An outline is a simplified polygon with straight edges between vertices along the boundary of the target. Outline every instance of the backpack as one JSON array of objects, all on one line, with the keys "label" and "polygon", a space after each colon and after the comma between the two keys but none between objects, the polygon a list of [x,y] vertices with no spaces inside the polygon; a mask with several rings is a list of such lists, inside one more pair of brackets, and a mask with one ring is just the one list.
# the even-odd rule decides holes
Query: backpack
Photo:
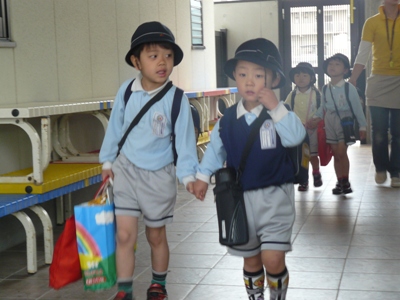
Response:
[{"label": "backpack", "polygon": [[[171,113],[171,125],[172,129],[170,139],[171,140],[174,159],[174,165],[176,166],[178,154],[177,154],[175,142],[176,137],[175,130],[175,124],[178,116],[180,112],[180,108],[183,94],[183,90],[177,87],[176,88],[176,92],[175,90],[173,101]],[[132,93],[131,88],[133,83],[135,79],[133,79],[129,84],[126,89],[125,91],[124,98],[125,108],[127,104]],[[192,109],[191,108],[192,114],[192,119],[194,113]],[[200,119],[199,117],[198,119],[198,123],[200,123]]]},{"label": "backpack", "polygon": [[[317,110],[320,106],[321,100],[321,95],[319,91],[313,86],[312,89],[313,90],[317,93],[316,94]],[[291,97],[291,110],[294,111],[295,101],[294,102],[296,94],[296,90],[295,88],[292,92]]]},{"label": "backpack", "polygon": [[[309,172],[310,150],[310,146],[308,134],[306,133],[304,138],[301,143],[293,147],[288,147],[286,148],[295,168],[295,174],[294,184],[300,184],[307,183],[309,178]],[[289,104],[284,104],[287,109],[291,111]],[[271,119],[269,113],[267,119]]]}]

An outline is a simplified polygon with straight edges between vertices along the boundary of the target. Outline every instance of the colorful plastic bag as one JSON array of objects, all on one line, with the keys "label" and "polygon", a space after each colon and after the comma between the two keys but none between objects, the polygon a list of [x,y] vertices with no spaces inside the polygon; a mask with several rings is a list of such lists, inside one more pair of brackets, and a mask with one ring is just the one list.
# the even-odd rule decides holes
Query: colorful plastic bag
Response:
[{"label": "colorful plastic bag", "polygon": [[331,147],[326,141],[326,136],[324,119],[318,123],[317,133],[318,139],[318,153],[320,161],[320,166],[324,166],[328,165],[333,155]]},{"label": "colorful plastic bag", "polygon": [[55,245],[53,257],[49,270],[49,286],[55,289],[59,289],[68,284],[77,281],[82,277],[77,244],[76,237],[75,220],[74,216],[72,216],[66,220],[64,228]]},{"label": "colorful plastic bag", "polygon": [[115,236],[114,208],[112,203],[109,202],[106,193],[109,181],[105,179],[93,200],[83,204],[74,207],[76,227],[76,234],[80,263],[85,290],[99,290],[111,288],[116,282],[116,273],[115,250],[116,249]]}]

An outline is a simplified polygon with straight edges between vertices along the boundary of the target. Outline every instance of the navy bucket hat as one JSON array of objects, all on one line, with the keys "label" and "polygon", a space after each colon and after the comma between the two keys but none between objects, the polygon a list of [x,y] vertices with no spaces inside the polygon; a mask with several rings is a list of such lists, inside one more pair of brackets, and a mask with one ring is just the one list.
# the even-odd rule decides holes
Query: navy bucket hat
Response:
[{"label": "navy bucket hat", "polygon": [[348,71],[345,75],[344,73],[344,79],[349,78],[351,75],[351,68],[349,58],[345,55],[341,53],[337,53],[332,56],[326,59],[323,63],[323,69],[325,74],[329,76],[327,73],[327,68],[330,60],[334,59],[338,59],[342,61],[344,65],[344,67],[348,69]]},{"label": "navy bucket hat", "polygon": [[294,75],[300,73],[300,72],[309,74],[311,78],[310,84],[314,84],[316,81],[316,75],[314,69],[310,63],[306,62],[299,62],[296,67],[292,68],[289,72],[289,76],[290,80],[294,83]]},{"label": "navy bucket hat", "polygon": [[125,60],[129,66],[133,66],[131,60],[131,56],[134,49],[138,46],[144,43],[148,43],[165,42],[170,43],[173,49],[174,53],[174,66],[178,65],[182,61],[183,57],[183,52],[179,46],[175,42],[175,38],[169,28],[159,22],[153,21],[141,24],[136,30],[132,36],[131,41],[130,49],[126,55]]},{"label": "navy bucket hat", "polygon": [[233,74],[238,60],[242,60],[251,62],[261,66],[272,70],[279,74],[281,79],[278,85],[272,88],[279,88],[285,85],[286,79],[282,70],[282,61],[281,56],[276,46],[270,41],[266,39],[262,38],[257,38],[245,42],[240,45],[236,50],[234,58],[230,59],[225,63],[224,70],[225,74],[232,79],[235,80]]}]

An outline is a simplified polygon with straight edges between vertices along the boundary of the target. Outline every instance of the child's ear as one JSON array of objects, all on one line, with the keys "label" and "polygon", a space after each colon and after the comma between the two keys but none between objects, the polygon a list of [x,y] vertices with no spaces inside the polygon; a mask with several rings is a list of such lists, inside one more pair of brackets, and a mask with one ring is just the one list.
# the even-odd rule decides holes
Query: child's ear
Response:
[{"label": "child's ear", "polygon": [[278,86],[280,82],[281,78],[280,74],[278,73],[274,73],[276,74],[275,77],[272,82],[271,87],[272,89]]},{"label": "child's ear", "polygon": [[140,70],[140,68],[141,68],[139,59],[135,56],[133,55],[132,54],[130,58],[133,65],[136,69]]},{"label": "child's ear", "polygon": [[233,70],[233,76],[236,82],[236,72],[237,71]]}]

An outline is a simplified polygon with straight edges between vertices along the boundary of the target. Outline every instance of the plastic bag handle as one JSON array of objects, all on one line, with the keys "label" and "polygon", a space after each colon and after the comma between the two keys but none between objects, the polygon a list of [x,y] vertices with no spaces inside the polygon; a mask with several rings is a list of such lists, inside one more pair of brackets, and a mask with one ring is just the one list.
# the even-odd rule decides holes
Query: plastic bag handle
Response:
[{"label": "plastic bag handle", "polygon": [[110,179],[108,175],[102,182],[93,199],[96,199],[102,192],[103,194],[105,190],[110,182]]}]

